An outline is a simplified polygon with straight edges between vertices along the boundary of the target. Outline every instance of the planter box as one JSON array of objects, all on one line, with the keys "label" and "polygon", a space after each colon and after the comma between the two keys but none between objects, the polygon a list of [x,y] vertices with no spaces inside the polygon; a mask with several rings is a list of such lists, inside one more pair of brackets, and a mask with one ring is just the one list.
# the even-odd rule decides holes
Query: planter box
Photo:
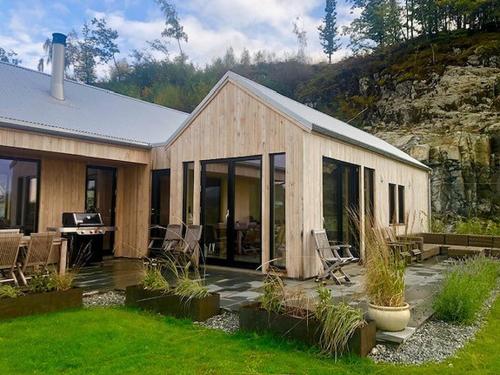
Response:
[{"label": "planter box", "polygon": [[469,246],[480,247],[490,248],[494,247],[493,244],[493,238],[492,236],[478,235],[469,235]]},{"label": "planter box", "polygon": [[445,234],[441,233],[423,233],[419,235],[424,238],[423,239],[425,244],[441,244],[441,245],[445,244]]},{"label": "planter box", "polygon": [[60,311],[73,308],[78,308],[82,307],[82,290],[78,288],[74,288],[64,291],[56,291],[43,293],[29,294],[23,295],[16,298],[8,298],[0,299],[0,320],[24,316],[54,312]]},{"label": "planter box", "polygon": [[[287,315],[272,313],[260,308],[258,303],[240,306],[239,315],[240,329],[245,331],[262,332],[260,333],[270,332],[279,336],[303,342],[309,345],[319,346],[321,331],[321,323],[314,318],[305,319],[293,317]],[[367,356],[376,344],[376,327],[374,321],[369,321],[363,328],[358,328],[348,341],[348,349],[345,351],[351,353],[361,356]]]},{"label": "planter box", "polygon": [[469,235],[455,234],[446,234],[445,237],[445,241],[446,245],[465,246],[469,246],[468,239]]},{"label": "planter box", "polygon": [[131,307],[136,307],[141,309],[158,313],[165,315],[170,315],[179,318],[188,318],[194,321],[203,321],[215,315],[219,314],[220,308],[220,294],[214,293],[204,298],[184,299],[178,296],[171,294],[165,294],[159,291],[151,291],[143,289],[139,284],[135,286],[130,286],[126,288],[126,298],[125,305]]}]

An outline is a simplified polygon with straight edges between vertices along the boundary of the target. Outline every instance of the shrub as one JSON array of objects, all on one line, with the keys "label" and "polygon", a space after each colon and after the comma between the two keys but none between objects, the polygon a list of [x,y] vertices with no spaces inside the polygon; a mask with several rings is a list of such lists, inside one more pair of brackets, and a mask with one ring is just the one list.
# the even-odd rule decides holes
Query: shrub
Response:
[{"label": "shrub", "polygon": [[281,313],[284,303],[284,299],[285,289],[284,284],[280,276],[275,273],[271,271],[266,275],[263,284],[263,294],[260,296],[259,301],[262,308],[270,312]]},{"label": "shrub", "polygon": [[336,304],[333,303],[330,290],[324,287],[320,287],[317,291],[319,299],[315,313],[317,318],[321,323],[321,327],[320,346],[323,351],[327,353],[333,353],[336,359],[338,354],[344,351],[347,345],[349,339],[354,333],[357,328],[365,324],[361,310],[354,308],[343,302]]},{"label": "shrub", "polygon": [[472,234],[483,235],[500,236],[500,222],[496,222],[492,220],[484,220],[477,218],[469,218],[471,219],[462,220],[458,221],[455,225],[455,232],[459,234]]},{"label": "shrub", "polygon": [[478,257],[455,263],[446,275],[441,289],[435,298],[433,305],[435,311],[435,315],[438,319],[460,323],[469,323],[473,321],[476,314],[481,308],[485,300],[489,296],[490,292],[496,285],[496,280],[500,273],[500,264],[496,261],[482,257]]},{"label": "shrub", "polygon": [[143,284],[144,289],[151,290],[156,290],[167,291],[169,288],[169,284],[163,275],[160,268],[156,266],[151,265],[146,268],[144,275]]},{"label": "shrub", "polygon": [[0,299],[7,298],[16,298],[22,294],[21,290],[19,288],[13,287],[9,285],[4,285],[0,286]]},{"label": "shrub", "polygon": [[48,292],[52,291],[56,289],[56,282],[51,275],[47,274],[40,270],[36,270],[29,281],[28,286],[28,290],[33,293],[41,293]]},{"label": "shrub", "polygon": [[375,227],[367,230],[365,236],[366,261],[365,284],[365,290],[371,303],[381,306],[394,307],[399,307],[404,305],[405,282],[404,277],[406,265],[404,259],[390,248],[383,231]]},{"label": "shrub", "polygon": [[195,298],[203,298],[209,296],[211,292],[204,286],[197,267],[194,271],[194,278],[191,278],[189,270],[192,264],[189,262],[183,267],[179,267],[175,260],[171,259],[167,261],[167,266],[171,271],[175,280],[175,286],[173,289],[173,293],[184,299],[189,300]]}]

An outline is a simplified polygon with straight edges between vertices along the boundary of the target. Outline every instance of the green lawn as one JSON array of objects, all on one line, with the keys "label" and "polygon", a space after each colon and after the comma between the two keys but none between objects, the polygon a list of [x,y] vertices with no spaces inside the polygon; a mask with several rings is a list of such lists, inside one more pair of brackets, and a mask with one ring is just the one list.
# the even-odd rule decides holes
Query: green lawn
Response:
[{"label": "green lawn", "polygon": [[324,357],[303,347],[267,337],[248,334],[229,335],[195,326],[190,323],[125,309],[98,309],[73,311],[42,316],[23,318],[0,323],[0,374],[51,373],[82,374],[122,374],[211,373],[215,374],[238,373],[259,373],[364,374],[368,373],[383,374],[500,374],[500,300],[498,298],[489,316],[489,321],[476,340],[459,353],[457,357],[445,363],[422,366],[401,366],[377,365],[367,359],[343,358],[336,363],[330,358]]}]

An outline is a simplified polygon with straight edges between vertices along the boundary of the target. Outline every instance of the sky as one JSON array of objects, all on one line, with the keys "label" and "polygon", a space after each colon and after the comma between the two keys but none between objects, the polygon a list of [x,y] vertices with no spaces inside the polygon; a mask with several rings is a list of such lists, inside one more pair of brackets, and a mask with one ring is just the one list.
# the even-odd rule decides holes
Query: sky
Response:
[{"label": "sky", "polygon": [[[253,54],[260,49],[274,52],[279,57],[296,53],[297,49],[297,40],[292,32],[294,20],[299,17],[299,23],[306,32],[308,44],[306,52],[312,61],[316,62],[326,60],[320,45],[317,28],[321,24],[326,0],[173,0],[189,40],[183,47],[191,62],[201,67],[224,54],[228,47],[232,47],[238,57],[245,47]],[[35,69],[39,60],[43,55],[42,43],[54,32],[68,33],[72,29],[79,31],[84,22],[96,16],[106,18],[109,26],[117,30],[119,34],[118,45],[120,49],[120,57],[128,57],[133,49],[142,49],[146,47],[146,41],[159,38],[164,26],[162,15],[154,0],[91,0],[87,1],[69,0],[0,0],[0,47],[15,51],[22,61],[21,65]],[[339,28],[349,24],[355,16],[344,0],[338,0],[337,9],[337,24]],[[347,39],[343,36],[341,49],[333,56],[335,61],[349,53],[347,46]],[[177,44],[170,42],[171,58],[178,54]],[[99,67],[99,76],[107,75],[107,68]]]}]

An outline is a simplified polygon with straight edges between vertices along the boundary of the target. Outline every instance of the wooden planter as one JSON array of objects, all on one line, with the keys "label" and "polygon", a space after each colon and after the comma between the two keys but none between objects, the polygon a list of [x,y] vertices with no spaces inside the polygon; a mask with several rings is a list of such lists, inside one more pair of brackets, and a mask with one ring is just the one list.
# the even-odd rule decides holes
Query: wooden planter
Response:
[{"label": "wooden planter", "polygon": [[126,306],[133,307],[166,315],[170,315],[179,318],[188,318],[194,321],[203,321],[215,315],[219,314],[220,308],[220,295],[215,292],[204,298],[184,299],[179,296],[171,294],[165,294],[159,291],[154,291],[146,290],[140,285],[130,286],[126,288]]},{"label": "wooden planter", "polygon": [[75,288],[64,291],[55,291],[43,293],[29,294],[23,295],[16,298],[6,298],[0,299],[0,320],[14,318],[24,316],[54,312],[60,311],[73,308],[78,308],[82,307],[82,290],[78,288]]},{"label": "wooden planter", "polygon": [[[309,345],[319,346],[321,331],[321,323],[314,318],[304,319],[281,314],[271,313],[261,308],[257,302],[240,307],[239,315],[240,329],[246,331],[251,331],[264,333],[269,332],[279,336],[303,342]],[[356,330],[349,340],[346,352],[355,354],[364,357],[368,355],[376,343],[376,327],[374,321],[368,321],[367,325]]]}]

